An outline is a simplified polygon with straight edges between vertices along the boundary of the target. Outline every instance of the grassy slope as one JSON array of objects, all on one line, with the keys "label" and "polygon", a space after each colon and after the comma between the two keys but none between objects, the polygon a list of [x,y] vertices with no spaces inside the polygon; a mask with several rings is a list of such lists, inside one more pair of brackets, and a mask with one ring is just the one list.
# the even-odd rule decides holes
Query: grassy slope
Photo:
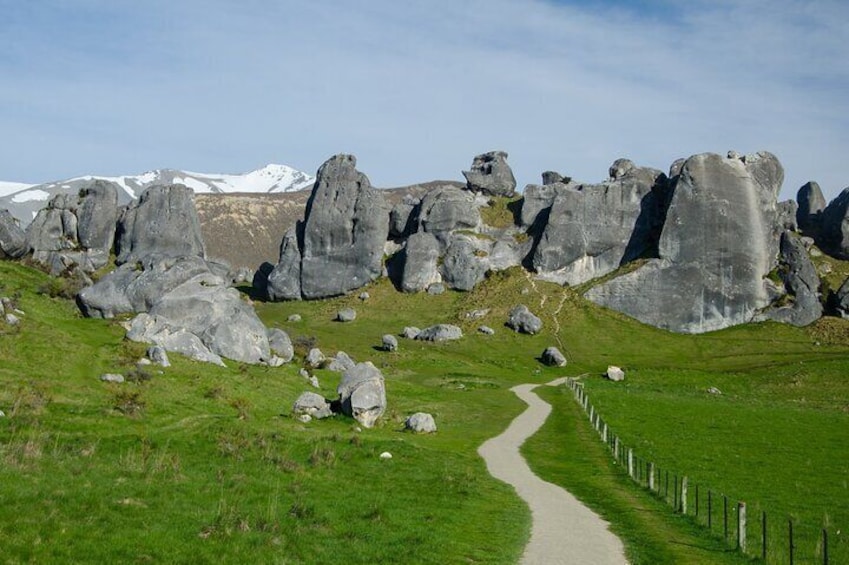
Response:
[{"label": "grassy slope", "polygon": [[[814,346],[810,332],[763,324],[705,336],[673,336],[590,306],[557,286],[531,283],[519,274],[493,277],[472,294],[400,295],[384,282],[370,287],[371,300],[362,304],[354,297],[306,303],[257,304],[259,316],[305,342],[312,339],[328,354],[341,348],[358,360],[373,360],[386,374],[391,411],[380,428],[359,433],[344,419],[302,425],[287,415],[293,399],[307,387],[293,364],[279,369],[235,366],[225,369],[172,358],[175,366],[141,384],[105,385],[96,379],[102,372],[128,370],[145,348],[123,341],[117,324],[78,318],[73,305],[31,293],[44,276],[11,263],[0,263],[0,281],[7,295],[22,288],[23,328],[0,335],[0,407],[10,416],[0,420],[0,531],[7,561],[71,561],[330,562],[345,554],[349,562],[514,563],[530,526],[528,513],[509,489],[487,477],[476,446],[505,427],[523,406],[507,389],[515,383],[548,381],[564,371],[540,367],[534,356],[558,340],[571,361],[567,374],[600,373],[610,362],[628,369],[627,387],[612,388],[593,378],[588,389],[607,419],[635,446],[656,445],[648,454],[671,466],[679,461],[668,429],[644,423],[676,414],[685,420],[693,397],[701,401],[702,380],[722,389],[725,396],[704,398],[711,408],[732,406],[742,418],[753,412],[763,428],[778,425],[788,404],[798,409],[785,435],[825,420],[843,426],[847,413],[832,406],[849,398],[839,375],[849,349],[835,345]],[[687,524],[662,519],[657,512],[632,512],[632,520],[619,523],[615,506],[611,511],[618,531],[644,532],[654,543],[631,543],[631,556],[659,556],[654,562],[734,562],[735,557],[678,544],[664,547],[663,539],[695,539]],[[569,484],[567,474],[556,465],[581,445],[592,466],[603,464],[588,442],[563,443],[558,438],[583,423],[569,403],[559,398],[560,412],[530,450],[532,465],[557,482]],[[426,344],[402,340],[398,353],[375,352],[382,334],[438,322],[460,323],[468,335],[458,344]],[[546,315],[543,336],[519,336],[500,327],[510,307],[520,300]],[[401,433],[403,417],[419,409],[434,413],[441,431],[430,438]],[[745,462],[723,456],[715,488],[732,490],[732,478],[752,474]],[[583,491],[590,500],[615,491],[620,511],[639,499],[628,487],[603,483]],[[824,477],[846,472],[845,450],[822,457],[807,450]],[[709,455],[716,444],[714,428],[697,419],[691,443]],[[835,492],[810,500],[817,513],[828,511],[837,524]],[[331,322],[336,310],[346,304],[358,309],[358,319],[349,325]],[[772,451],[742,427],[736,435],[762,451],[751,456],[768,459]],[[493,310],[480,322],[463,321],[460,314],[484,306]],[[752,411],[784,389],[788,397],[772,411]],[[337,376],[319,371],[324,395],[333,398]],[[790,505],[794,483],[776,483],[779,496]],[[812,376],[793,386],[794,371],[801,361]],[[497,328],[495,337],[474,333],[481,322]],[[732,453],[740,450],[726,434],[718,436]],[[285,321],[292,312],[304,316],[300,324]],[[392,461],[379,461],[378,453],[392,451]],[[836,430],[823,444],[842,439]],[[643,397],[648,406],[631,403]]]}]

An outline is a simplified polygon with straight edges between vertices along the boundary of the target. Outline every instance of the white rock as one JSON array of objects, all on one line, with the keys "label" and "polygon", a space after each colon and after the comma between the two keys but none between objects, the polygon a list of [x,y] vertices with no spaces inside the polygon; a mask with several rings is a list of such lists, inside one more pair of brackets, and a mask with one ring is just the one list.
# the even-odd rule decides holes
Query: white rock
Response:
[{"label": "white rock", "polygon": [[382,452],[379,457],[381,458],[379,459],[385,460],[392,459],[392,454],[388,452]]},{"label": "white rock", "polygon": [[605,374],[606,378],[610,380],[615,382],[624,381],[625,377],[625,373],[620,367],[614,366],[609,366]]},{"label": "white rock", "polygon": [[104,382],[117,383],[124,383],[125,381],[124,376],[120,374],[107,373],[100,376],[100,380]]}]

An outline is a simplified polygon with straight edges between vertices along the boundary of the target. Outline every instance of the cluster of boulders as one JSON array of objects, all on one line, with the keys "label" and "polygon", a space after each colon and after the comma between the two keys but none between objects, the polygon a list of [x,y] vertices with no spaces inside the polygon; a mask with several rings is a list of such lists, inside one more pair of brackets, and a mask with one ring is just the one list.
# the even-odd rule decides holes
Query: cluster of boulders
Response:
[{"label": "cluster of boulders", "polygon": [[[471,290],[491,272],[523,264],[544,279],[571,285],[589,285],[583,292],[589,300],[624,313],[645,323],[678,332],[700,333],[751,321],[769,319],[804,326],[823,315],[819,281],[807,251],[813,243],[837,257],[849,257],[849,189],[827,206],[816,183],[808,183],[799,191],[798,202],[777,202],[784,171],[776,156],[766,152],[750,155],[705,153],[674,161],[667,173],[618,158],[610,167],[607,180],[599,184],[582,183],[550,170],[543,174],[543,184],[526,186],[514,226],[487,226],[481,212],[496,197],[513,197],[516,183],[501,150],[475,156],[464,187],[448,184],[435,187],[420,198],[407,197],[389,210],[382,197],[356,169],[355,157],[337,154],[322,166],[303,220],[283,238],[278,264],[265,276],[254,279],[258,290],[273,300],[327,297],[348,292],[384,274],[403,292],[440,292],[445,289]],[[638,268],[611,278],[619,268],[638,259],[645,260]],[[535,333],[534,324],[516,323],[514,329]],[[799,229],[812,238],[800,238]]]}]

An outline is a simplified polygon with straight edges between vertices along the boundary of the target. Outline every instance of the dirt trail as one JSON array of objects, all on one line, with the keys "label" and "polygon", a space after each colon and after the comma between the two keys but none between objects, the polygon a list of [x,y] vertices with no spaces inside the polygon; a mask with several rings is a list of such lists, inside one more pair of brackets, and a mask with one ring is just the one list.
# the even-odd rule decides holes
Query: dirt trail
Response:
[{"label": "dirt trail", "polygon": [[[532,511],[532,530],[530,540],[524,552],[521,563],[526,565],[559,564],[592,565],[625,564],[624,549],[620,540],[608,530],[608,523],[583,505],[572,495],[560,487],[544,481],[532,472],[519,451],[520,446],[543,425],[552,407],[531,391],[539,385],[525,384],[511,388],[517,396],[529,405],[528,409],[516,418],[504,433],[485,442],[478,451],[486,462],[490,474],[514,487],[521,498],[526,501]],[[564,382],[565,378],[549,382],[548,386],[556,386]]]}]

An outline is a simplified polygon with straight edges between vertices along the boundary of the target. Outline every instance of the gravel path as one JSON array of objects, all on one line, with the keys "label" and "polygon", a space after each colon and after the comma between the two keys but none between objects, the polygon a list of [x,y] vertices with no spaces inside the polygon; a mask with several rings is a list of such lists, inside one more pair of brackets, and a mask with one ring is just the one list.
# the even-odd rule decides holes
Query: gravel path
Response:
[{"label": "gravel path", "polygon": [[[529,565],[554,564],[601,565],[627,563],[621,541],[609,531],[607,522],[583,505],[572,495],[560,487],[544,481],[533,473],[519,452],[520,446],[543,425],[552,408],[531,391],[539,385],[523,384],[510,389],[521,399],[529,405],[528,409],[515,419],[504,433],[485,442],[478,451],[486,462],[490,474],[514,487],[521,498],[526,501],[532,511],[532,530],[530,540],[524,552],[521,563]],[[565,378],[548,383],[549,387],[564,383]]]}]

